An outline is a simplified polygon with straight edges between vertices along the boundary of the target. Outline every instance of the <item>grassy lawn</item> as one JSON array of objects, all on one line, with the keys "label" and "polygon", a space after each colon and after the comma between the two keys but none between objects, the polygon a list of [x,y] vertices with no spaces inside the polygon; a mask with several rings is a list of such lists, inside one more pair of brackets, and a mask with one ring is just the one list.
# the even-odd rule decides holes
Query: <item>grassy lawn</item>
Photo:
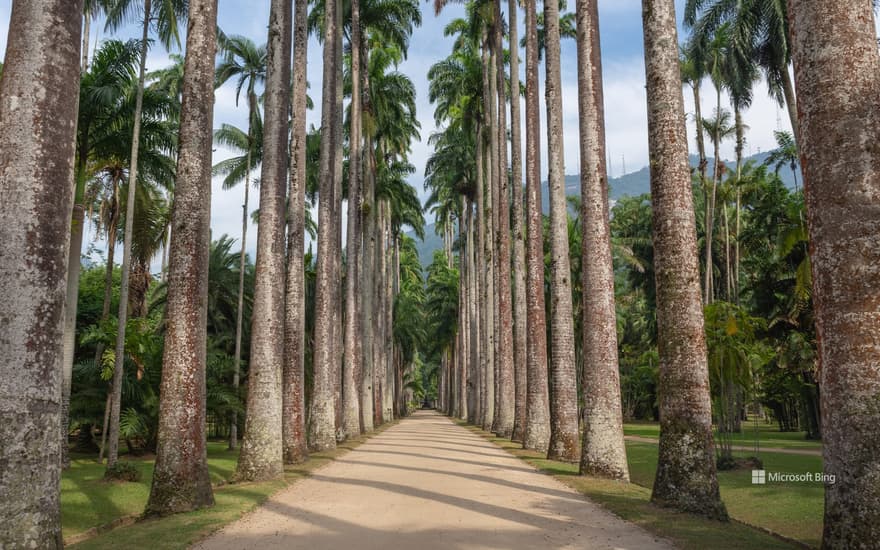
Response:
[{"label": "grassy lawn", "polygon": [[[809,440],[805,439],[805,432],[780,432],[777,424],[760,422],[758,426],[758,439],[761,448],[806,449],[821,450],[821,441]],[[628,423],[624,425],[625,435],[659,438],[659,423]],[[742,432],[732,435],[733,444],[736,445],[752,447],[755,443],[755,424],[751,421],[742,423]]]},{"label": "grassy lawn", "polygon": [[[772,483],[762,486],[752,486],[750,471],[724,472],[719,474],[722,497],[732,518],[738,521],[721,523],[663,509],[650,504],[650,498],[657,458],[657,447],[653,444],[628,442],[627,446],[632,482],[627,484],[578,475],[578,465],[550,461],[540,454],[523,450],[519,444],[499,438],[471,426],[465,427],[486,437],[509,452],[525,460],[589,497],[617,515],[675,543],[678,547],[697,550],[706,548],[743,549],[759,548],[766,549],[796,548],[795,544],[780,539],[762,530],[766,529],[810,546],[817,547],[821,537],[823,489],[819,483]],[[792,473],[821,471],[821,459],[817,457],[762,453],[766,470]]]},{"label": "grassy lawn", "polygon": [[268,482],[232,484],[226,482],[234,473],[238,451],[227,451],[225,442],[210,442],[208,450],[209,467],[214,485],[215,507],[158,519],[139,520],[148,499],[154,459],[131,460],[142,470],[142,480],[136,483],[107,483],[102,480],[104,467],[94,461],[94,457],[73,457],[71,468],[64,472],[62,479],[62,523],[65,542],[80,550],[130,548],[149,548],[153,550],[173,550],[185,548],[257,507],[274,493],[339,457],[368,439],[364,436],[344,442],[335,451],[312,454],[305,464],[286,467],[284,479]]}]

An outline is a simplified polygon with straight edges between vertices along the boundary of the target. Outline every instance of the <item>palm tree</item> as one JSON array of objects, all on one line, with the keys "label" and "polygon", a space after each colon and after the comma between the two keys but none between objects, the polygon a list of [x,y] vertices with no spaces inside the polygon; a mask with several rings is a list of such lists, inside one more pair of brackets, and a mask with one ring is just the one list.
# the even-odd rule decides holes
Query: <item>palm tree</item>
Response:
[{"label": "palm tree", "polygon": [[689,170],[683,98],[677,46],[674,0],[643,0],[643,7],[653,221],[658,337],[658,347],[660,352],[659,397],[661,424],[658,464],[652,499],[656,503],[689,512],[726,519],[726,510],[721,502],[715,469],[707,359],[699,281],[699,266]]},{"label": "palm tree", "polygon": [[191,0],[183,88],[183,94],[187,99],[180,120],[180,150],[172,222],[176,229],[173,235],[170,258],[162,378],[160,393],[158,442],[155,467],[146,513],[150,515],[177,513],[212,505],[214,501],[207,464],[206,417],[206,340],[207,336],[208,254],[210,239],[210,208],[211,176],[211,125],[213,114],[214,62],[216,51],[217,0]]},{"label": "palm tree", "polygon": [[576,9],[578,25],[578,69],[581,159],[582,287],[583,388],[584,404],[583,420],[584,434],[580,470],[581,474],[597,475],[625,480],[629,478],[624,440],[619,377],[614,289],[614,269],[611,243],[606,160],[602,74],[597,0],[578,0]]},{"label": "palm tree", "polygon": [[289,1],[273,0],[270,8],[265,99],[265,119],[263,142],[263,158],[260,189],[260,217],[258,235],[252,330],[245,434],[236,472],[236,478],[249,481],[274,478],[283,474],[282,439],[282,386],[281,379],[284,357],[284,288],[279,282],[285,278],[284,240],[285,232],[285,205],[288,162],[288,136],[290,103],[292,7]]},{"label": "palm tree", "polygon": [[526,253],[527,269],[526,287],[527,293],[527,331],[529,335],[526,353],[528,386],[526,408],[526,422],[523,444],[524,448],[543,452],[548,449],[550,431],[545,314],[543,234],[540,165],[540,131],[537,21],[536,0],[525,0],[526,80],[526,218],[528,236]]},{"label": "palm tree", "polygon": [[[498,340],[497,369],[498,375],[496,401],[496,413],[493,431],[501,437],[511,438],[515,422],[515,375],[512,291],[511,287],[510,198],[510,179],[508,175],[506,105],[507,91],[503,37],[503,22],[500,1],[495,3],[493,26],[493,47],[495,58],[496,85],[498,106],[497,110],[496,133],[498,165],[496,176],[498,195],[496,223],[496,243],[498,262],[497,280],[498,320],[497,324],[499,335]],[[512,93],[511,102],[515,98]]]},{"label": "palm tree", "polygon": [[74,175],[75,186],[70,245],[68,258],[67,291],[65,306],[64,353],[63,363],[61,436],[62,446],[62,465],[67,468],[69,461],[67,454],[68,428],[68,414],[76,335],[76,326],[82,246],[85,221],[85,196],[86,184],[89,177],[88,166],[94,139],[93,134],[103,130],[106,115],[110,108],[124,93],[127,85],[134,77],[137,46],[135,42],[108,41],[102,47],[91,69],[83,73],[80,84],[80,107],[78,112],[76,169]]},{"label": "palm tree", "polygon": [[[173,41],[179,45],[178,22],[186,17],[186,0],[168,0],[158,3],[154,12],[152,0],[144,0],[143,9],[140,61],[131,148],[131,161],[128,177],[128,195],[123,249],[122,278],[118,318],[119,324],[116,341],[114,373],[113,377],[109,431],[108,467],[114,467],[118,459],[118,445],[119,423],[125,341],[125,330],[128,313],[128,299],[131,258],[131,237],[134,221],[134,208],[137,183],[138,161],[141,127],[141,117],[145,84],[146,60],[149,48],[149,36],[151,27],[155,20],[160,40],[168,48]],[[117,30],[125,20],[136,19],[140,6],[135,0],[111,0],[106,8],[107,28]]]},{"label": "palm tree", "polygon": [[545,64],[547,73],[545,87],[547,106],[547,124],[549,167],[550,221],[550,258],[551,340],[550,385],[551,436],[547,458],[572,462],[578,461],[579,455],[578,405],[574,348],[573,317],[566,200],[564,177],[564,167],[559,13],[558,4],[553,1],[545,2],[546,56]]},{"label": "palm tree", "polygon": [[336,34],[341,32],[338,23],[337,11],[342,9],[339,0],[325,0],[326,16],[324,20],[323,83],[322,97],[319,224],[314,347],[314,377],[309,424],[309,446],[317,451],[336,447],[335,426],[336,422],[334,374],[336,370],[333,359],[333,323],[337,317],[333,271],[333,265],[339,229],[333,222],[339,201],[335,194],[335,152],[337,141],[335,118],[337,79],[341,77],[338,63]]},{"label": "palm tree", "polygon": [[880,56],[877,51],[874,18],[869,2],[819,7],[800,0],[791,1],[792,50],[800,109],[798,144],[804,160],[805,196],[810,243],[816,330],[821,335],[819,384],[822,390],[822,428],[825,474],[835,476],[836,483],[826,483],[823,547],[841,548],[872,544],[880,534],[876,518],[880,516],[880,488],[870,480],[878,469],[880,412],[877,407],[877,396],[880,391],[880,354],[875,339],[880,323],[877,313],[880,285],[877,267],[880,257],[876,246],[880,176],[873,147],[864,146],[880,139],[880,103],[877,92],[880,81]]},{"label": "palm tree", "polygon": [[305,194],[307,183],[306,161],[307,145],[306,126],[307,92],[308,0],[295,0],[293,31],[294,50],[290,157],[291,161],[289,183],[287,273],[285,293],[284,363],[282,371],[282,407],[283,455],[285,463],[299,463],[307,458],[304,355],[305,341],[305,285],[304,274]]},{"label": "palm tree", "polygon": [[775,131],[774,136],[777,143],[777,149],[772,150],[764,162],[765,166],[773,166],[777,175],[783,166],[789,167],[792,173],[795,188],[795,192],[799,192],[798,179],[798,170],[799,158],[797,145],[794,137],[791,133],[784,131]]},{"label": "palm tree", "polygon": [[[265,45],[259,47],[251,40],[242,36],[227,36],[220,34],[220,48],[225,54],[216,71],[217,84],[221,85],[231,79],[236,79],[236,106],[238,104],[242,89],[246,89],[248,108],[247,146],[243,149],[245,153],[244,173],[232,180],[225,188],[231,188],[240,181],[244,180],[244,196],[242,208],[241,264],[239,272],[239,301],[235,334],[235,345],[233,385],[237,390],[239,383],[241,359],[241,351],[244,285],[244,268],[248,220],[250,177],[252,167],[262,162],[262,127],[260,121],[256,86],[266,81],[267,52]],[[229,449],[237,448],[237,414],[233,411],[230,424]],[[253,151],[260,148],[260,158],[255,157]]]},{"label": "palm tree", "polygon": [[798,128],[796,99],[789,69],[791,58],[789,39],[789,22],[787,0],[687,0],[684,12],[685,27],[693,28],[695,35],[707,38],[715,34],[721,26],[728,25],[730,34],[728,44],[736,53],[736,57],[740,63],[747,63],[759,66],[764,72],[771,94],[779,104],[787,106],[790,122],[796,136]]},{"label": "palm tree", "polygon": [[[0,190],[5,198],[0,205],[0,259],[0,327],[5,335],[0,342],[0,372],[4,380],[0,396],[1,438],[18,444],[0,446],[0,459],[4,464],[2,501],[0,510],[5,525],[0,532],[0,545],[5,547],[62,548],[59,486],[61,458],[59,429],[62,377],[64,315],[69,231],[74,187],[58,183],[74,181],[74,148],[78,98],[77,85],[80,74],[79,51],[82,27],[82,1],[49,0],[33,4],[18,3],[12,11],[4,77],[0,81],[0,174]],[[31,266],[22,270],[21,259]]]},{"label": "palm tree", "polygon": [[362,337],[361,314],[358,305],[358,278],[361,232],[359,224],[361,218],[362,198],[360,189],[361,167],[362,94],[361,25],[359,0],[351,0],[351,96],[349,146],[348,209],[346,262],[345,299],[345,316],[342,391],[343,396],[342,427],[344,436],[353,437],[360,433],[361,416],[359,408],[360,394],[356,381],[362,367],[361,363],[362,351],[358,347]]},{"label": "palm tree", "polygon": [[526,402],[527,380],[526,351],[527,330],[526,313],[525,258],[524,214],[523,209],[521,113],[519,63],[519,47],[517,23],[518,5],[517,0],[508,0],[508,34],[510,54],[510,109],[512,213],[511,231],[513,239],[513,336],[515,390],[514,425],[511,437],[514,441],[523,441],[526,419]]}]

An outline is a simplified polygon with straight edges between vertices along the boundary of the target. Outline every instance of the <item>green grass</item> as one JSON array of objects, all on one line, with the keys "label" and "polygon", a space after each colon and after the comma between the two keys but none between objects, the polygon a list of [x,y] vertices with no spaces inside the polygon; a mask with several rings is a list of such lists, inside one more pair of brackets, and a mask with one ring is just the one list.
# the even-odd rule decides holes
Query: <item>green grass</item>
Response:
[{"label": "green grass", "polygon": [[[62,529],[65,542],[80,550],[96,550],[124,548],[149,548],[153,550],[175,550],[187,547],[260,505],[274,493],[309,474],[316,469],[334,460],[365,441],[369,436],[364,436],[344,442],[334,451],[312,454],[306,463],[286,467],[283,480],[257,483],[227,484],[235,469],[238,451],[227,451],[225,443],[209,442],[208,451],[209,468],[214,486],[215,505],[209,508],[162,518],[140,520],[148,498],[154,459],[133,460],[142,472],[141,482],[133,483],[108,483],[103,481],[104,466],[96,463],[93,457],[73,457],[71,468],[65,471],[62,477]],[[394,424],[388,424],[381,431]]]},{"label": "green grass", "polygon": [[[751,485],[751,471],[721,472],[719,478],[722,497],[734,522],[724,523],[675,512],[652,505],[650,499],[657,458],[657,446],[646,443],[626,442],[632,483],[623,483],[578,475],[578,465],[547,460],[543,455],[521,449],[520,445],[470,426],[465,427],[484,436],[514,455],[523,459],[584,494],[615,514],[661,537],[671,540],[680,548],[699,550],[707,548],[742,549],[790,549],[799,546],[765,531],[770,531],[809,546],[818,546],[821,538],[823,488],[819,483],[781,483],[758,486]],[[821,471],[821,459],[817,457],[766,453],[761,455],[767,470],[794,473]]]},{"label": "green grass", "polygon": [[[737,520],[766,529],[814,547],[819,546],[822,528],[824,489],[821,483],[776,483],[770,482],[766,485],[752,485],[750,470],[720,471],[718,475],[722,498],[731,517]],[[626,442],[632,482],[647,488],[652,487],[657,464],[657,446],[648,443]],[[822,471],[822,461],[820,457],[771,453],[760,453],[766,472],[802,473]],[[752,453],[734,452],[734,456],[746,456]]]},{"label": "green grass", "polygon": [[[822,441],[809,440],[805,439],[805,432],[780,432],[777,425],[761,422],[758,426],[759,443],[761,448],[802,449],[821,450]],[[659,423],[628,423],[624,425],[624,435],[659,438]],[[755,441],[755,425],[751,421],[742,423],[742,432],[732,434],[733,445],[753,447]]]}]

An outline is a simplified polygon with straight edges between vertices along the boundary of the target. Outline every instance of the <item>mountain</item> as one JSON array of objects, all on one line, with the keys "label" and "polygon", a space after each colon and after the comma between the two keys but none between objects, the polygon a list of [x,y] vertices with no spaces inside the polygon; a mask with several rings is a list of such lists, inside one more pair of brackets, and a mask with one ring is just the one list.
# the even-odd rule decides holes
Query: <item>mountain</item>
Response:
[{"label": "mountain", "polygon": [[[610,190],[610,197],[613,202],[625,196],[636,196],[650,193],[650,172],[647,166],[640,170],[609,180]],[[425,240],[417,244],[422,265],[426,267],[431,263],[434,251],[443,247],[442,238],[435,233],[434,224],[427,224],[425,230]],[[565,180],[566,195],[578,196],[580,192],[580,175],[566,175]],[[794,177],[788,167],[783,167],[778,174],[787,187],[794,189]],[[542,184],[542,209],[545,214],[549,214],[549,198],[547,182]],[[748,162],[753,162],[757,165],[763,164],[770,153],[761,153],[744,159]],[[690,156],[690,162],[692,167],[696,168],[699,163],[699,156]],[[714,159],[710,158],[708,164],[710,174],[714,163]],[[730,170],[735,170],[735,164],[728,161],[727,165]],[[798,181],[801,182],[801,175],[798,170]],[[415,238],[413,234],[408,234]]]}]

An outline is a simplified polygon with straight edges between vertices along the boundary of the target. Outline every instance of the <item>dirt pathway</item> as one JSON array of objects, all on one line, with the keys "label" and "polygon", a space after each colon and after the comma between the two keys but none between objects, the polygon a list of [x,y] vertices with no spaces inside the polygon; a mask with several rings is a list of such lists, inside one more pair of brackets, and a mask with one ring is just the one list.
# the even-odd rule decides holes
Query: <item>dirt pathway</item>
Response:
[{"label": "dirt pathway", "polygon": [[[778,448],[762,446],[758,448],[760,452],[786,454],[804,456],[811,456],[822,457],[822,451],[817,449]],[[660,441],[656,438],[629,435],[631,436],[625,436],[625,440],[634,442],[649,443],[657,445]],[[755,446],[732,445],[731,448],[734,451],[753,452]]]},{"label": "dirt pathway", "polygon": [[455,550],[524,549],[658,549],[671,547],[645,531],[610,514],[551,477],[541,473],[487,441],[432,412],[419,412],[270,499],[266,504],[194,547],[203,550],[280,549],[326,550],[333,549],[382,550],[404,548]]}]

